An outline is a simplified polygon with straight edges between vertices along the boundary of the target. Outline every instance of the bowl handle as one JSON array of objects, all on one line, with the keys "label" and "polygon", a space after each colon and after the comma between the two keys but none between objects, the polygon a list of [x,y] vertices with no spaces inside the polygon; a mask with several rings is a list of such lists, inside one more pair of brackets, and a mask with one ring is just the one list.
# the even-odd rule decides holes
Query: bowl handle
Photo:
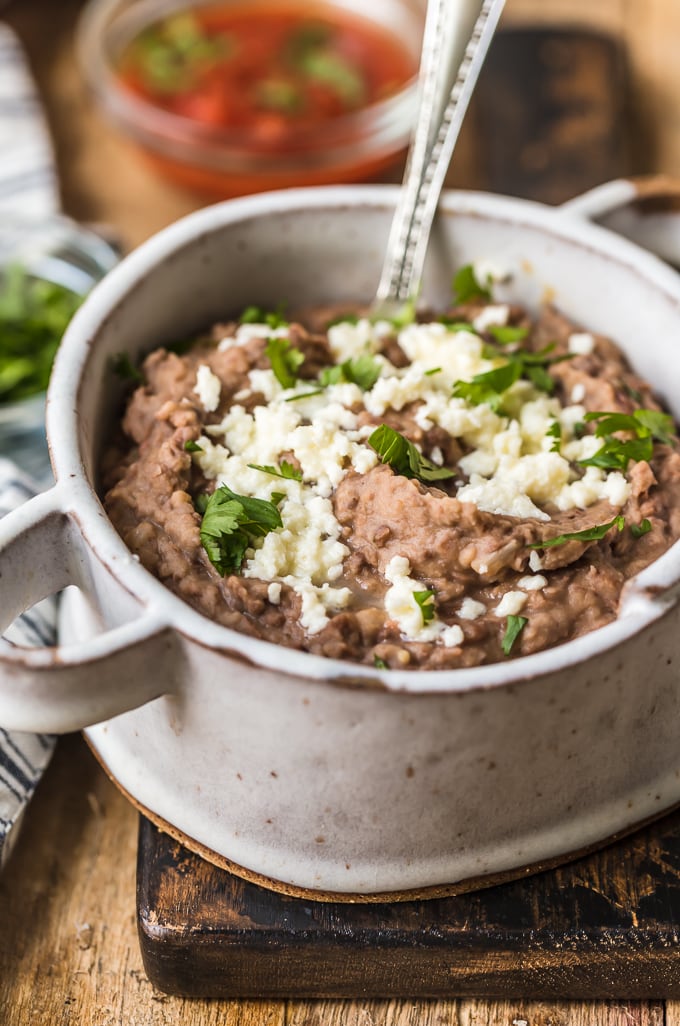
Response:
[{"label": "bowl handle", "polygon": [[[172,689],[173,670],[181,660],[176,636],[152,609],[147,608],[136,619],[76,645],[24,649],[0,638],[0,726],[9,729],[36,732],[63,732],[75,730],[135,708]],[[79,529],[62,501],[60,484],[30,500],[0,520],[0,581],[2,589],[0,632],[35,603],[73,584],[90,595],[89,555]]]},{"label": "bowl handle", "polygon": [[664,174],[638,176],[624,179],[616,179],[595,187],[561,205],[559,209],[566,214],[589,220],[595,220],[638,201],[645,200],[658,200],[673,204],[680,202],[680,180]]}]

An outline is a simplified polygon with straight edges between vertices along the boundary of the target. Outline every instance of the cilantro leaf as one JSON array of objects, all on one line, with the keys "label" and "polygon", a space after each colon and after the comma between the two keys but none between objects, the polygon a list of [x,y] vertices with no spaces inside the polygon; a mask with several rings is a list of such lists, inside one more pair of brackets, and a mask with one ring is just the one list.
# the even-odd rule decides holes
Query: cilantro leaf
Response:
[{"label": "cilantro leaf", "polygon": [[562,436],[561,425],[559,421],[555,420],[546,431],[546,435],[555,439],[549,451],[560,453]]},{"label": "cilantro leaf", "polygon": [[270,500],[274,505],[278,507],[283,500],[287,497],[285,493],[277,491],[272,491],[270,496]]},{"label": "cilantro leaf", "polygon": [[184,450],[191,453],[194,452],[202,452],[203,448],[193,439],[188,439],[184,445]]},{"label": "cilantro leaf", "polygon": [[200,530],[201,542],[211,562],[221,574],[237,573],[240,569],[245,553],[253,538],[262,537],[283,524],[277,506],[269,501],[238,495],[223,484],[206,501],[195,504],[203,514]]},{"label": "cilantro leaf", "polygon": [[368,353],[363,353],[356,357],[350,358],[335,366],[324,368],[319,376],[320,383],[325,387],[343,382],[355,384],[366,392],[371,389],[380,375],[381,365]]},{"label": "cilantro leaf", "polygon": [[528,622],[528,618],[521,616],[512,614],[507,617],[506,630],[501,644],[503,651],[506,656],[510,655],[512,649],[517,639]]},{"label": "cilantro leaf", "polygon": [[298,348],[292,346],[288,339],[270,338],[267,342],[265,351],[270,361],[273,373],[283,388],[291,388],[295,386],[297,379],[296,372],[304,361],[304,356]]},{"label": "cilantro leaf", "polygon": [[284,401],[287,402],[292,402],[323,394],[323,389],[315,389],[303,393],[299,393],[295,395],[287,397]]},{"label": "cilantro leaf", "polygon": [[480,299],[488,301],[492,298],[490,288],[477,280],[472,263],[460,268],[455,275],[453,281],[454,302],[457,304],[463,304],[472,300]]},{"label": "cilantro leaf", "polygon": [[488,329],[489,333],[499,345],[505,345],[515,343],[524,340],[528,334],[528,329],[524,327],[497,325],[490,325]]},{"label": "cilantro leaf", "polygon": [[461,321],[445,315],[441,315],[438,319],[438,321],[446,326],[448,331],[453,332],[468,332],[474,334],[478,334],[472,323]]},{"label": "cilantro leaf", "polygon": [[413,591],[413,597],[421,611],[423,623],[424,625],[433,620],[435,615],[435,608],[434,599],[435,593],[433,589]]},{"label": "cilantro leaf", "polygon": [[302,481],[302,472],[286,460],[282,460],[278,469],[271,465],[264,465],[248,464],[249,467],[271,475],[290,480]]},{"label": "cilantro leaf", "polygon": [[624,515],[619,515],[609,522],[579,531],[566,533],[535,543],[531,544],[527,547],[534,549],[540,549],[552,547],[559,545],[571,540],[584,541],[584,542],[601,540],[607,534],[609,530],[615,527],[619,532],[623,530],[625,523]]},{"label": "cilantro leaf", "polygon": [[388,669],[387,663],[383,659],[376,655],[374,655],[373,662],[375,668],[382,669]]},{"label": "cilantro leaf", "polygon": [[634,410],[631,415],[618,412],[598,411],[586,413],[584,420],[589,422],[598,421],[595,433],[597,437],[605,437],[617,431],[629,431],[641,439],[650,436],[657,440],[667,444],[672,444],[675,427],[671,416],[661,411],[641,408]]},{"label": "cilantro leaf", "polygon": [[382,462],[390,465],[395,472],[409,478],[416,478],[423,482],[446,479],[454,476],[454,472],[446,468],[437,466],[421,454],[413,443],[397,431],[382,423],[368,438],[368,443],[377,453],[380,457]]},{"label": "cilantro leaf", "polygon": [[[630,460],[639,461],[649,461],[653,454],[653,439],[673,445],[674,424],[671,416],[660,411],[645,409],[637,409],[631,414],[626,414],[615,411],[594,411],[586,414],[584,420],[590,422],[597,422],[595,436],[604,438],[604,444],[591,458],[577,461],[582,465],[625,471]],[[635,437],[626,441],[613,437],[614,432],[631,432]]]},{"label": "cilantro leaf", "polygon": [[576,461],[583,466],[593,466],[602,469],[612,469],[624,472],[627,468],[629,461],[649,461],[653,454],[653,441],[651,436],[625,441],[612,437],[608,437],[602,447],[590,457]]},{"label": "cilantro leaf", "polygon": [[652,525],[649,519],[645,518],[638,524],[631,524],[630,526],[631,532],[634,538],[637,539],[652,531]]},{"label": "cilantro leaf", "polygon": [[440,367],[437,367],[429,369],[428,370],[424,372],[424,376],[432,376],[437,373],[441,372],[442,368]]},{"label": "cilantro leaf", "polygon": [[[546,370],[548,366],[572,358],[573,354],[567,354],[554,357],[549,355],[555,345],[550,345],[538,352],[519,352],[508,355],[506,363],[489,371],[475,375],[468,381],[455,381],[452,396],[462,398],[475,405],[487,403],[496,411],[502,402],[502,394],[508,389],[521,377],[528,379],[536,388],[549,394],[554,391],[555,382]],[[498,354],[488,353],[493,358]]]},{"label": "cilantro leaf", "polygon": [[239,323],[244,324],[255,323],[260,324],[264,324],[273,329],[287,326],[288,322],[283,315],[283,305],[281,305],[274,311],[266,312],[262,308],[252,305],[244,309],[239,318]]},{"label": "cilantro leaf", "polygon": [[141,382],[144,380],[142,373],[132,362],[128,353],[119,353],[113,359],[111,365],[112,370],[120,377],[126,380]]},{"label": "cilantro leaf", "polygon": [[496,411],[502,400],[502,393],[511,387],[520,377],[522,368],[520,361],[511,360],[507,363],[487,372],[474,375],[469,382],[459,380],[454,384],[452,393],[453,397],[465,399],[472,404],[477,405],[487,403]]}]

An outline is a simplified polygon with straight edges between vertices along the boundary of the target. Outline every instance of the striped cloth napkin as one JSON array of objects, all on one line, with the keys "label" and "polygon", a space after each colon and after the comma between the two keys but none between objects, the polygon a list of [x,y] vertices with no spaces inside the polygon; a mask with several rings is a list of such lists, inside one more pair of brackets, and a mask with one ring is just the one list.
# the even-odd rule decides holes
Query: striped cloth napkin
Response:
[{"label": "striped cloth napkin", "polygon": [[[7,27],[0,24],[0,215],[25,215],[38,219],[58,212],[58,187],[52,149],[41,106],[20,45],[14,33]],[[52,737],[0,730],[0,867],[4,864],[15,841],[24,811],[51,756],[55,741]],[[4,635],[13,643],[25,645],[53,644],[56,637],[56,601],[49,598],[21,616]],[[36,485],[7,460],[0,459],[0,517],[26,500],[36,491]]]}]

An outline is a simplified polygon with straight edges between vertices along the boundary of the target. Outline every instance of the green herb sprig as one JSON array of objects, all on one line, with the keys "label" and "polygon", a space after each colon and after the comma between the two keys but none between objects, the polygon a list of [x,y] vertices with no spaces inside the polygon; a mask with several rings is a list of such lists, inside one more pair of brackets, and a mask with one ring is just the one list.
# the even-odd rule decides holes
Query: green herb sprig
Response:
[{"label": "green herb sprig", "polygon": [[472,263],[459,268],[453,279],[453,296],[455,304],[463,304],[475,300],[482,300],[487,301],[491,300],[492,296],[489,284],[480,283],[477,278]]},{"label": "green herb sprig", "polygon": [[399,432],[382,423],[368,438],[368,444],[377,452],[382,462],[390,465],[395,472],[408,478],[415,478],[425,483],[454,477],[454,471],[437,466],[419,452],[415,445]]},{"label": "green herb sprig", "polygon": [[60,285],[31,277],[23,265],[15,264],[6,268],[0,281],[0,401],[9,402],[25,398],[45,390],[49,380],[52,364],[59,344],[69,322],[82,301],[81,297]]},{"label": "green herb sprig", "polygon": [[575,532],[569,532],[535,543],[529,545],[528,547],[534,549],[541,549],[548,548],[563,544],[571,540],[586,542],[601,540],[614,526],[620,533],[625,525],[625,520],[623,515],[618,515],[613,519],[606,523]]},{"label": "green herb sprig", "polygon": [[239,572],[246,551],[254,538],[266,536],[270,531],[282,526],[281,515],[276,505],[269,501],[238,495],[223,484],[205,502],[205,496],[196,505],[203,514],[200,530],[201,542],[212,564],[222,575]]},{"label": "green herb sprig", "polygon": [[516,641],[528,622],[528,618],[518,615],[511,614],[507,617],[506,630],[501,645],[503,651],[506,656],[509,656]]},{"label": "green herb sprig", "polygon": [[423,625],[425,625],[433,620],[435,616],[435,604],[434,600],[435,594],[434,590],[427,589],[413,592],[413,597],[416,603],[419,607],[422,615]]},{"label": "green herb sprig", "polygon": [[[586,414],[584,420],[588,422],[597,422],[595,436],[604,439],[603,445],[591,457],[577,461],[580,465],[625,471],[630,460],[637,461],[648,461],[652,458],[654,440],[667,444],[674,444],[674,424],[671,416],[660,411],[645,409],[636,409],[632,414],[604,411],[595,411]],[[614,432],[627,432],[633,434],[633,439],[624,440],[614,437]]]},{"label": "green herb sprig", "polygon": [[264,465],[248,464],[248,467],[255,469],[267,474],[289,480],[302,481],[302,472],[289,462],[282,459],[278,469],[271,465]]},{"label": "green herb sprig", "polygon": [[379,378],[381,368],[379,363],[368,353],[363,353],[356,357],[350,358],[335,366],[324,368],[319,375],[319,381],[325,387],[343,382],[355,384],[364,391],[370,390]]},{"label": "green herb sprig", "polygon": [[267,341],[265,352],[269,359],[273,373],[284,389],[295,387],[297,380],[297,371],[304,361],[304,355],[298,348],[293,346],[288,339],[271,338]]}]

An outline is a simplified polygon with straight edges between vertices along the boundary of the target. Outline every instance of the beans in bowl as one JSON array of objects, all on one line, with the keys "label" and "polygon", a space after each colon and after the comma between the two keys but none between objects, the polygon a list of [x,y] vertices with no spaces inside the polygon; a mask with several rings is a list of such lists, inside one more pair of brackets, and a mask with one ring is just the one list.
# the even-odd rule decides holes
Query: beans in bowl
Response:
[{"label": "beans in bowl", "polygon": [[407,306],[397,321],[373,321],[360,313],[316,310],[294,315],[248,307],[237,320],[216,325],[190,345],[150,353],[104,465],[105,506],[124,541],[150,571],[197,610],[226,626],[285,646],[383,668],[449,669],[505,660],[563,643],[614,620],[624,583],[665,551],[680,535],[680,464],[674,423],[613,341],[574,324],[549,305],[535,317],[519,306],[494,302],[489,269],[469,265],[455,275],[453,305],[444,313],[417,315]]}]

